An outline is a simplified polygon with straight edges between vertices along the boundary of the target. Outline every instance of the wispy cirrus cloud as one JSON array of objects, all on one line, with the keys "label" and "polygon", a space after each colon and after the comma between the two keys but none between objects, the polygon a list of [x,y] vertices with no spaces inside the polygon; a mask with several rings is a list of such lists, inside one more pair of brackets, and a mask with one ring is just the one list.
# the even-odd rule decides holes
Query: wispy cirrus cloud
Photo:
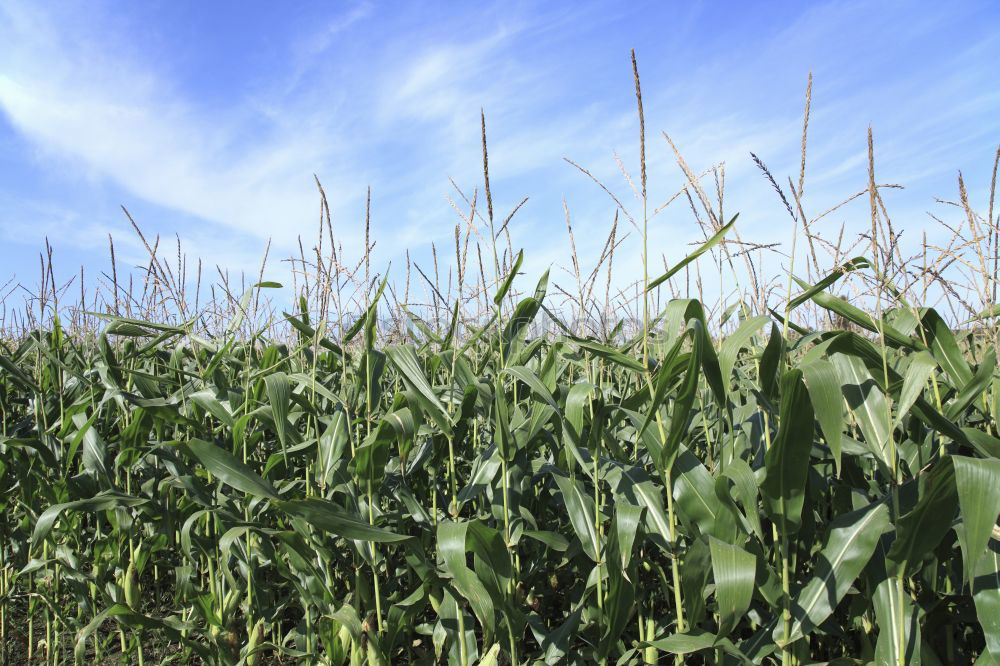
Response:
[{"label": "wispy cirrus cloud", "polygon": [[[726,162],[726,210],[741,211],[744,233],[768,241],[785,241],[789,231],[779,203],[747,157],[751,149],[764,158],[780,180],[797,174],[803,91],[807,72],[816,72],[805,205],[810,212],[824,209],[865,184],[865,130],[875,126],[879,176],[915,185],[893,199],[911,219],[952,183],[955,169],[975,167],[989,158],[1000,127],[1000,98],[990,85],[989,56],[998,44],[983,4],[950,11],[928,4],[900,22],[898,5],[873,11],[866,4],[823,3],[806,8],[785,5],[765,12],[697,6],[668,14],[655,5],[615,10],[584,4],[567,11],[524,4],[486,6],[477,11],[430,5],[394,13],[365,2],[337,9],[305,4],[283,12],[195,10],[185,5],[130,11],[10,3],[0,11],[5,48],[0,55],[0,141],[11,148],[0,161],[7,183],[0,188],[0,229],[11,242],[38,245],[43,230],[56,233],[85,264],[102,244],[85,240],[106,229],[128,230],[114,206],[125,202],[152,233],[179,234],[191,251],[212,262],[250,269],[266,238],[273,238],[277,255],[297,250],[297,237],[313,238],[319,206],[312,174],[319,174],[330,196],[336,232],[349,252],[360,250],[365,188],[373,186],[373,225],[379,263],[426,254],[430,243],[449,244],[457,217],[447,204],[451,177],[469,194],[482,184],[478,110],[487,111],[495,209],[504,214],[524,196],[532,197],[511,228],[515,244],[527,246],[530,273],[568,257],[562,201],[567,199],[582,257],[598,256],[615,211],[610,198],[561,159],[576,159],[634,207],[634,196],[612,157],[617,152],[634,180],[638,175],[637,126],[627,49],[636,46],[643,75],[651,199],[662,202],[685,182],[659,130],[668,130],[695,171]],[[658,216],[650,232],[653,251],[675,261],[701,234],[682,200]],[[620,262],[622,280],[636,278],[638,262]],[[970,192],[980,194],[984,179],[969,175]],[[53,211],[77,211],[79,223]]]}]

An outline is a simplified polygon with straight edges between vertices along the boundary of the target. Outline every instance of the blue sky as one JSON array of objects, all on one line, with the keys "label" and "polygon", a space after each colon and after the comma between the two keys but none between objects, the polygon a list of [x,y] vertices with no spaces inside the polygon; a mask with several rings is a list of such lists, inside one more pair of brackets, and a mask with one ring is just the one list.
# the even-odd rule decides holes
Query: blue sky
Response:
[{"label": "blue sky", "polygon": [[[957,170],[963,170],[975,206],[984,208],[993,156],[1000,138],[1000,97],[995,64],[1000,48],[1000,10],[994,2],[881,2],[387,3],[255,2],[41,3],[4,1],[0,10],[0,282],[37,283],[37,255],[47,235],[66,277],[85,265],[91,275],[108,268],[107,233],[115,234],[120,261],[138,265],[144,255],[118,206],[125,204],[148,233],[180,237],[189,255],[236,270],[255,270],[268,237],[273,241],[272,257],[292,254],[298,236],[314,244],[318,208],[314,172],[329,193],[336,233],[350,255],[360,252],[366,187],[372,186],[375,262],[400,264],[403,251],[425,258],[432,241],[451,248],[457,217],[447,198],[458,199],[449,177],[468,193],[481,184],[479,112],[487,112],[494,206],[500,216],[528,195],[511,228],[516,246],[525,247],[529,274],[553,265],[555,280],[570,285],[563,199],[572,214],[580,255],[597,260],[615,210],[612,201],[562,157],[582,163],[632,206],[635,201],[614,157],[637,174],[637,126],[629,49],[637,51],[644,92],[652,201],[665,200],[685,183],[660,132],[668,131],[695,172],[726,162],[727,210],[740,213],[744,238],[789,243],[789,219],[748,156],[754,150],[782,182],[797,175],[804,89],[809,71],[815,77],[804,205],[811,217],[866,186],[866,128],[875,130],[878,180],[907,186],[885,194],[896,225],[911,239],[940,233],[925,212],[935,209],[934,197],[955,198]],[[686,206],[676,203],[653,220],[650,251],[676,261],[701,235]],[[866,201],[828,217],[823,223],[858,231],[868,224]],[[622,251],[638,257],[634,234]],[[635,275],[637,261],[623,261],[621,271]]]}]

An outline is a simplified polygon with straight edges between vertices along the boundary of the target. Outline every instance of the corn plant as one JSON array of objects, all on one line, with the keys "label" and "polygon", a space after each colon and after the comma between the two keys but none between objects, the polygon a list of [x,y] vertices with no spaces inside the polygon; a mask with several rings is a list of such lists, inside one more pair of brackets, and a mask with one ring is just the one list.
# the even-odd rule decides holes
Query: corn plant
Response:
[{"label": "corn plant", "polygon": [[[258,334],[204,338],[181,326],[112,316],[95,339],[76,339],[58,327],[34,331],[3,351],[2,360],[2,599],[5,651],[45,663],[266,663],[658,663],[673,660],[709,663],[992,663],[1000,653],[1000,547],[996,524],[1000,501],[999,377],[993,340],[949,327],[933,309],[898,306],[876,318],[826,291],[842,272],[802,289],[782,315],[739,315],[727,336],[713,337],[701,302],[678,298],[650,320],[645,337],[526,336],[532,321],[544,307],[548,276],[510,311],[501,309],[519,267],[516,261],[495,295],[497,317],[459,336],[453,320],[442,335],[423,325],[399,344],[377,344],[378,296],[342,339],[331,339],[302,312],[285,316],[296,334],[279,343]],[[810,300],[853,324],[849,329],[810,330],[791,321],[795,308]]]},{"label": "corn plant", "polygon": [[[754,155],[794,222],[792,251],[779,305],[739,236],[736,218],[723,217],[722,186],[714,206],[670,139],[687,182],[681,192],[701,204],[705,242],[657,277],[648,254],[649,211],[641,88],[633,56],[640,131],[639,215],[620,204],[598,267],[587,277],[580,267],[567,208],[576,295],[542,277],[521,294],[522,253],[512,251],[507,219],[495,227],[482,116],[485,216],[474,192],[455,236],[457,296],[434,280],[416,264],[433,301],[418,308],[411,303],[409,257],[403,298],[369,267],[370,242],[353,272],[335,243],[324,193],[317,257],[294,259],[292,312],[272,309],[261,291],[282,286],[265,280],[243,291],[223,273],[208,305],[189,303],[185,261],[171,268],[133,222],[151,257],[141,295],[118,274],[111,243],[111,296],[89,309],[84,292],[65,329],[49,254],[32,313],[8,322],[0,346],[0,659],[3,663],[386,664],[888,664],[1000,664],[1000,373],[997,369],[996,234],[992,202],[986,218],[974,214],[959,182],[971,240],[956,239],[931,260],[913,281],[880,196],[869,139],[870,252],[852,259],[836,244],[832,270],[820,270],[811,222],[803,211],[805,127],[800,178],[785,191]],[[642,276],[633,299],[610,297],[619,213],[642,234]],[[737,282],[737,299],[714,307],[676,288],[710,258]],[[973,288],[983,307],[968,303],[945,276],[954,262],[982,269]],[[586,322],[601,266],[609,273],[600,322]],[[927,295],[934,282],[969,311],[938,313]],[[485,267],[478,243],[478,284],[467,269],[471,237],[490,234]],[[807,256],[806,280],[793,267],[801,226]],[[870,287],[852,300],[833,293],[853,278]],[[959,254],[979,247],[978,263]]]}]

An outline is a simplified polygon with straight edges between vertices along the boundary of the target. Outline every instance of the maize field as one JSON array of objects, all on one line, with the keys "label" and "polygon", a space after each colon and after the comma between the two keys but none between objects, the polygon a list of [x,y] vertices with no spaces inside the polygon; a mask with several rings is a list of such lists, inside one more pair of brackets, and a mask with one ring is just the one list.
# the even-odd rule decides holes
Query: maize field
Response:
[{"label": "maize field", "polygon": [[729,335],[713,339],[700,302],[675,298],[632,339],[525,335],[545,302],[546,277],[510,310],[500,307],[517,272],[520,256],[495,295],[495,317],[486,325],[456,334],[456,321],[441,335],[423,323],[410,340],[377,345],[378,294],[356,325],[335,342],[301,313],[286,315],[296,334],[280,344],[259,336],[200,337],[184,327],[113,317],[94,339],[75,339],[58,326],[34,332],[2,352],[0,493],[5,651],[53,663],[358,663],[736,663],[991,663],[1000,658],[1000,443],[996,430],[1000,399],[995,340],[949,328],[933,309],[898,306],[875,318],[824,291],[844,270],[799,293],[786,312],[809,300],[851,322],[851,329],[808,330],[781,316],[734,314]]},{"label": "maize field", "polygon": [[[602,263],[607,267],[609,300],[616,225],[590,278],[573,256],[578,295],[522,275],[522,253],[496,247],[512,215],[495,231],[483,124],[483,158],[493,276],[479,257],[479,290],[456,228],[457,297],[424,273],[436,307],[418,307],[370,274],[367,248],[358,299],[341,302],[343,255],[321,234],[315,261],[301,257],[289,310],[258,310],[278,284],[260,279],[243,291],[225,283],[227,311],[185,306],[183,268],[168,269],[150,248],[151,291],[134,300],[112,264],[113,295],[93,308],[82,300],[69,324],[43,260],[38,319],[23,318],[0,342],[0,663],[261,665],[752,664],[1000,664],[1000,399],[993,196],[987,217],[972,213],[960,182],[972,242],[948,246],[949,257],[980,242],[975,302],[941,313],[928,302],[928,280],[967,304],[924,249],[923,270],[912,280],[881,199],[869,145],[870,251],[848,260],[837,244],[832,268],[820,271],[801,197],[805,165],[790,200],[755,156],[809,246],[805,281],[789,265],[784,288],[753,283],[715,306],[679,287],[703,263],[751,280],[761,264],[735,270],[737,222],[713,205],[683,161],[689,202],[703,205],[704,241],[658,277],[650,274],[645,237],[646,169],[641,176],[643,270],[632,318],[613,317],[600,327],[582,325]],[[852,279],[869,286],[854,300],[834,293]]]}]

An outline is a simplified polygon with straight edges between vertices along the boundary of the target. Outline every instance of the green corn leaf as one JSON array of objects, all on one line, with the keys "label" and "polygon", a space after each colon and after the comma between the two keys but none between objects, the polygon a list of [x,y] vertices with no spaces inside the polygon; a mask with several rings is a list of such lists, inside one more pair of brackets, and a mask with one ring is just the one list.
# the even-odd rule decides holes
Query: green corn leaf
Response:
[{"label": "green corn leaf", "polygon": [[290,516],[300,518],[316,528],[340,537],[361,541],[379,543],[394,543],[409,540],[410,536],[396,533],[370,524],[359,517],[352,515],[332,502],[316,498],[310,498],[303,500],[279,500],[274,503],[277,508]]},{"label": "green corn leaf", "polygon": [[456,589],[469,604],[482,626],[485,643],[490,643],[495,630],[496,623],[494,602],[486,588],[474,572],[466,564],[467,536],[470,523],[465,521],[460,522],[442,521],[437,526],[437,552],[444,566],[444,570],[451,578]]},{"label": "green corn leaf", "polygon": [[961,516],[964,526],[960,541],[966,574],[970,581],[978,568],[979,558],[987,556],[987,546],[992,536],[1000,509],[1000,460],[979,459],[962,456],[953,456],[954,473]]},{"label": "green corn leaf", "polygon": [[770,322],[770,318],[762,315],[750,318],[742,322],[738,328],[722,342],[719,357],[720,373],[724,383],[728,389],[739,352],[748,346],[753,336],[761,330],[766,324]]},{"label": "green corn leaf", "polygon": [[776,398],[779,381],[779,370],[786,352],[786,347],[779,328],[772,323],[769,339],[762,353],[759,368],[759,380],[761,389],[764,395],[771,399]]},{"label": "green corn leaf", "polygon": [[921,321],[928,344],[930,352],[956,388],[967,385],[972,380],[972,371],[959,346],[954,334],[942,317],[933,308],[927,308],[924,312]]},{"label": "green corn leaf", "polygon": [[684,519],[697,525],[704,534],[712,534],[722,508],[718,503],[715,493],[715,482],[708,470],[685,446],[679,445],[679,452],[672,473],[675,478],[674,485],[674,495],[679,515]]},{"label": "green corn leaf", "polygon": [[530,297],[522,300],[516,305],[514,310],[504,328],[502,335],[503,352],[505,361],[519,352],[521,345],[521,335],[524,330],[534,319],[540,308],[540,302]]},{"label": "green corn leaf", "polygon": [[352,340],[364,328],[373,327],[379,301],[387,283],[388,273],[381,282],[364,315],[358,318],[344,334],[343,342],[345,345]]},{"label": "green corn leaf", "polygon": [[459,311],[460,303],[457,299],[452,311],[451,322],[444,338],[441,342],[441,349],[444,350],[450,347],[459,323]]},{"label": "green corn leaf", "polygon": [[663,505],[663,489],[655,485],[643,470],[633,468],[623,470],[621,476],[621,483],[623,495],[636,502],[645,509],[645,523],[649,531],[659,536],[658,544],[667,551],[670,547],[671,535],[668,516]]},{"label": "green corn leaf", "polygon": [[[870,315],[859,308],[838,297],[820,291],[811,295],[812,300],[822,307],[855,324],[870,331],[884,336],[887,343],[895,347],[904,347],[919,351],[925,349],[923,343],[902,333],[883,320],[877,321]],[[808,288],[806,284],[796,279],[800,286]]]},{"label": "green corn leaf", "polygon": [[684,559],[680,567],[680,584],[685,620],[689,626],[697,626],[705,620],[707,606],[706,601],[708,595],[707,591],[712,570],[710,550],[707,537],[703,535],[695,539],[686,550]]},{"label": "green corn leaf", "polygon": [[824,439],[832,452],[838,476],[841,469],[841,440],[844,427],[844,416],[841,383],[836,367],[828,361],[818,359],[801,366],[804,381],[808,390],[810,402],[814,407]]},{"label": "green corn leaf", "polygon": [[733,481],[733,493],[743,509],[745,516],[753,531],[759,539],[763,540],[763,531],[757,506],[759,490],[757,480],[748,463],[742,459],[738,458],[727,464],[722,472],[723,476]]},{"label": "green corn leaf", "polygon": [[[639,436],[643,436],[650,424],[654,419],[658,411],[680,371],[685,367],[684,365],[676,366],[674,362],[678,357],[685,338],[682,336],[676,341],[662,361],[652,381],[654,387],[652,399],[642,423],[638,430]],[[689,363],[686,367],[691,367]]]},{"label": "green corn leaf", "polygon": [[559,626],[550,631],[545,631],[544,628],[540,629],[534,624],[530,625],[537,640],[540,644],[543,652],[544,664],[559,664],[563,658],[570,652],[570,644],[576,634],[581,621],[583,609],[582,605],[568,614]]},{"label": "green corn leaf", "polygon": [[689,356],[688,363],[682,382],[674,401],[666,441],[658,464],[661,474],[669,474],[679,450],[680,443],[686,434],[692,413],[692,409],[699,385],[699,372],[702,354],[704,350],[703,339],[698,330],[702,324],[693,320],[692,350]]},{"label": "green corn leaf", "polygon": [[[873,598],[876,618],[879,628],[875,657],[876,663],[893,665],[906,664],[921,664],[921,629],[919,619],[919,608],[912,600],[899,578],[886,575],[885,569],[879,563],[877,575],[873,577],[877,582]],[[872,562],[877,562],[886,552],[879,546]]]},{"label": "green corn leaf", "polygon": [[576,479],[572,479],[556,468],[549,468],[551,473],[559,488],[572,526],[581,542],[585,554],[595,562],[600,561],[600,542],[594,522],[595,511],[593,497],[585,491],[581,482]]},{"label": "green corn leaf", "polygon": [[227,485],[250,495],[274,500],[278,498],[277,492],[272,485],[263,479],[242,462],[234,457],[231,453],[212,443],[198,439],[192,439],[187,442],[185,446],[198,461],[215,477]]},{"label": "green corn leaf", "polygon": [[414,348],[410,345],[389,346],[385,351],[390,361],[400,374],[403,379],[417,395],[422,408],[446,434],[450,434],[452,429],[451,421],[446,409],[432,388],[421,367]]},{"label": "green corn leaf", "polygon": [[346,423],[347,417],[343,411],[337,410],[334,414],[318,440],[315,477],[323,486],[332,482],[335,465],[342,457],[349,441],[349,436]]},{"label": "green corn leaf", "polygon": [[221,422],[229,427],[233,427],[234,421],[231,408],[210,391],[206,390],[192,394],[189,398]]},{"label": "green corn leaf", "polygon": [[[248,315],[248,309],[250,301],[257,289],[273,289],[282,287],[281,283],[266,281],[255,284],[244,292],[238,304],[236,315],[228,324],[226,330],[226,336],[233,335],[242,325]],[[144,325],[148,325],[147,321]]]},{"label": "green corn leaf", "polygon": [[458,493],[458,501],[463,504],[478,496],[489,488],[501,467],[502,463],[496,446],[491,445],[476,459],[473,465],[473,471],[466,486]]},{"label": "green corn leaf", "polygon": [[114,619],[124,626],[147,631],[160,632],[172,640],[183,643],[204,659],[209,659],[210,651],[205,646],[186,638],[177,627],[164,621],[149,617],[136,612],[125,605],[118,603],[107,608],[99,613],[84,627],[77,633],[74,651],[77,661],[83,661],[87,654],[86,647],[86,641],[94,634],[107,619]]},{"label": "green corn leaf", "polygon": [[847,354],[835,353],[830,357],[840,376],[843,395],[864,436],[865,443],[871,452],[887,469],[891,468],[888,448],[891,435],[891,427],[889,407],[884,394],[861,359]]},{"label": "green corn leaf", "polygon": [[646,369],[640,361],[632,357],[625,354],[616,348],[600,343],[596,341],[573,337],[572,339],[575,344],[602,359],[609,362],[634,371],[642,372]]},{"label": "green corn leaf", "polygon": [[645,642],[642,644],[677,655],[691,654],[718,647],[746,666],[750,666],[753,662],[738,648],[728,639],[696,628],[684,633],[676,633],[664,638]]},{"label": "green corn leaf", "polygon": [[921,481],[920,496],[913,510],[896,519],[896,537],[886,557],[894,566],[890,568],[890,573],[896,573],[897,567],[907,570],[917,566],[926,554],[936,547],[947,531],[958,508],[957,490],[955,484],[955,467],[950,456],[938,461]]},{"label": "green corn leaf", "polygon": [[595,652],[598,660],[604,660],[615,646],[626,627],[635,604],[636,596],[635,575],[630,575],[629,568],[631,553],[642,512],[642,508],[626,503],[616,505],[614,526],[607,543],[608,563],[607,567],[609,584],[606,598],[604,604],[605,611],[604,615],[605,627]]},{"label": "green corn leaf", "polygon": [[[790,644],[809,634],[832,614],[872,556],[880,538],[890,528],[889,511],[885,503],[879,502],[840,516],[831,521],[829,534],[823,547],[816,556],[812,576],[794,597],[792,609],[794,620],[787,640]],[[780,645],[784,639],[783,628],[775,629],[775,639]]]},{"label": "green corn leaf", "polygon": [[476,555],[475,571],[477,575],[498,602],[500,608],[504,607],[503,601],[513,576],[512,561],[502,534],[498,529],[485,525],[481,520],[470,521],[467,530],[466,548]]},{"label": "green corn leaf", "polygon": [[275,426],[279,439],[283,448],[291,445],[289,432],[290,428],[288,419],[291,400],[291,385],[286,374],[281,371],[265,376],[265,384]]},{"label": "green corn leaf", "polygon": [[691,253],[672,267],[665,273],[649,283],[646,288],[647,292],[657,287],[668,280],[687,265],[721,242],[725,236],[733,227],[739,215],[735,215],[727,224],[723,226],[711,237],[704,243],[699,246],[695,251]]},{"label": "green corn leaf", "polygon": [[717,637],[713,634],[700,630],[695,629],[688,633],[674,634],[665,638],[651,641],[645,641],[646,645],[674,654],[689,654],[714,647]]},{"label": "green corn leaf", "polygon": [[0,366],[9,377],[24,389],[39,394],[41,390],[33,380],[14,363],[4,355],[0,353]]},{"label": "green corn leaf", "polygon": [[626,578],[639,525],[643,522],[644,508],[627,503],[616,503],[615,510],[615,532],[617,540],[617,547],[620,556],[619,560],[621,571],[625,573]]},{"label": "green corn leaf", "polygon": [[367,311],[364,321],[365,349],[369,351],[374,349],[376,333],[376,328],[378,309],[378,305],[387,284],[388,276],[388,268]]},{"label": "green corn leaf", "polygon": [[[834,284],[844,275],[859,269],[870,267],[870,263],[865,257],[855,257],[828,274],[823,278],[800,294],[789,302],[787,308],[789,312],[810,299],[815,295],[825,290]],[[800,286],[804,283],[799,282]]]},{"label": "green corn leaf", "polygon": [[302,319],[283,311],[282,314],[287,322],[301,334],[306,343],[312,343],[315,341],[324,348],[341,356],[344,354],[343,349],[325,337],[320,337],[316,329],[311,326]]},{"label": "green corn leaf", "polygon": [[538,398],[542,400],[551,407],[554,411],[559,412],[559,407],[551,393],[538,377],[537,375],[527,368],[523,366],[511,366],[503,369],[504,374],[510,374],[526,384]]},{"label": "green corn leaf", "polygon": [[78,413],[72,416],[72,421],[82,436],[81,463],[84,469],[100,481],[103,486],[108,487],[112,485],[110,472],[106,464],[107,452],[107,444],[98,434],[96,430],[90,425],[84,413]]},{"label": "green corn leaf", "polygon": [[513,281],[517,275],[523,260],[523,250],[520,250],[516,256],[511,269],[503,281],[494,297],[493,302],[498,306],[500,305],[512,286]]},{"label": "green corn leaf", "polygon": [[485,653],[478,663],[478,666],[499,666],[500,662],[500,656],[501,645],[497,642]]},{"label": "green corn leaf", "polygon": [[972,428],[962,428],[962,432],[979,453],[985,457],[994,458],[1000,458],[1000,439],[992,436],[980,430]]},{"label": "green corn leaf", "polygon": [[430,340],[438,344],[443,348],[443,341],[441,337],[435,333],[431,324],[429,324],[416,314],[406,307],[402,308],[410,319],[411,323],[415,325],[420,332]]},{"label": "green corn leaf", "polygon": [[723,637],[730,634],[747,611],[755,585],[756,558],[739,546],[725,543],[715,538],[709,540],[716,599],[718,604],[719,622],[718,636]]},{"label": "green corn leaf", "polygon": [[921,394],[936,365],[934,358],[927,352],[919,352],[912,357],[907,368],[900,394],[895,406],[896,410],[895,426],[899,426],[905,416],[909,413],[911,408]]},{"label": "green corn leaf", "polygon": [[363,487],[369,484],[375,488],[382,480],[390,454],[390,447],[394,437],[393,427],[384,420],[379,422],[375,428],[355,450],[354,460],[356,477]]},{"label": "green corn leaf", "polygon": [[996,368],[996,355],[993,349],[986,352],[984,360],[969,381],[958,393],[945,409],[945,415],[951,420],[957,419],[959,415],[984,394],[992,379]]},{"label": "green corn leaf", "polygon": [[994,660],[1000,653],[1000,540],[993,539],[988,542],[986,551],[976,559],[975,567],[970,575],[971,583],[971,590],[978,618],[983,631],[988,652]]},{"label": "green corn leaf", "polygon": [[761,489],[764,499],[764,507],[768,514],[778,525],[780,534],[788,536],[797,532],[800,525],[809,460],[813,442],[814,422],[814,413],[800,370],[790,370],[783,375],[781,382],[781,397],[778,434],[765,457],[765,476]]},{"label": "green corn leaf", "polygon": [[563,428],[563,442],[571,455],[571,459],[579,463],[582,467],[586,467],[580,450],[583,446],[583,427],[586,408],[596,387],[588,382],[579,382],[570,387],[565,402]]},{"label": "green corn leaf", "polygon": [[133,507],[145,504],[149,500],[125,495],[114,491],[106,491],[91,498],[71,501],[50,506],[38,516],[31,537],[31,550],[35,549],[44,541],[51,531],[57,519],[67,511],[81,512],[93,512],[102,511],[117,507]]},{"label": "green corn leaf", "polygon": [[569,541],[563,536],[556,532],[540,530],[523,530],[523,536],[539,541],[555,551],[560,552],[565,552],[569,546]]}]

